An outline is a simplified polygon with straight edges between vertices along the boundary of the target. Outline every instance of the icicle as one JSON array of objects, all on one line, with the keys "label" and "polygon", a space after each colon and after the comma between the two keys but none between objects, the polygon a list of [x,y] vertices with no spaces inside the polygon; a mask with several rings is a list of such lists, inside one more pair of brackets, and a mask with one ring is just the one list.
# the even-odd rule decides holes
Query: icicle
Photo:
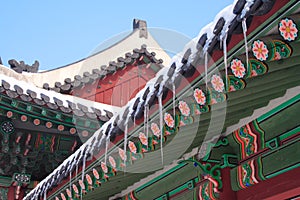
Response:
[{"label": "icicle", "polygon": [[150,113],[149,109],[149,105],[147,105],[146,108],[147,112],[146,117],[146,130],[147,144],[147,150],[148,148],[149,140],[148,142],[149,138],[149,113],[150,115],[149,111]]},{"label": "icicle", "polygon": [[106,139],[106,141],[105,146],[106,144],[105,149],[105,159],[104,157],[105,161],[104,159],[105,165],[107,165],[107,158],[108,150],[109,142],[110,134]]},{"label": "icicle", "polygon": [[143,133],[146,133],[146,129],[147,117],[147,107],[148,106],[144,105],[144,128],[143,126],[144,130]]},{"label": "icicle", "polygon": [[224,59],[225,75],[225,88],[229,87],[228,86],[228,76],[227,78],[228,74],[228,70],[227,67],[228,69],[227,60],[227,33],[226,33],[224,38],[223,39],[223,49]]},{"label": "icicle", "polygon": [[207,79],[208,71],[208,53],[206,50],[205,55],[205,77],[206,91],[208,88],[208,77]]},{"label": "icicle", "polygon": [[83,182],[84,180],[85,174],[86,160],[86,153],[84,153],[83,160],[82,173],[82,177],[81,178]]},{"label": "icicle", "polygon": [[78,180],[78,176],[77,178],[78,172],[78,163],[76,166],[75,176],[76,178],[76,182]]},{"label": "icicle", "polygon": [[[84,153],[83,158],[82,174],[81,180],[84,181],[85,174],[86,160],[86,153]],[[81,187],[81,192],[80,199],[82,200],[82,196],[83,190]]]},{"label": "icicle", "polygon": [[[98,147],[102,146],[101,145],[103,140],[107,138],[105,134],[102,134],[102,136],[98,144]],[[102,161],[104,160],[98,159],[98,164],[101,164],[101,160]]]},{"label": "icicle", "polygon": [[248,64],[249,60],[248,47],[247,42],[248,44],[247,39],[247,30],[246,19],[245,17],[242,21],[242,25],[244,37],[245,49],[246,55],[246,59],[247,73],[249,70],[249,62]]},{"label": "icicle", "polygon": [[146,134],[147,140],[147,149],[148,147],[148,132],[149,134],[148,129],[149,114],[149,105],[145,105],[144,112],[144,133]]},{"label": "icicle", "polygon": [[124,160],[124,172],[126,172],[126,168],[127,154],[127,143],[128,129],[128,120],[127,119],[125,123],[126,123],[125,127],[124,136],[124,155],[125,153]]},{"label": "icicle", "polygon": [[174,82],[173,82],[172,86],[173,98],[173,116],[175,120],[175,116],[176,112],[175,114],[176,109],[175,111],[176,106],[175,102],[176,98],[176,90]]},{"label": "icicle", "polygon": [[163,110],[162,101],[162,95],[161,93],[158,97],[159,106],[159,110],[160,126],[160,142],[161,152],[162,166],[163,164],[163,113],[162,108]]},{"label": "icicle", "polygon": [[69,188],[71,192],[72,190],[72,186],[71,188],[72,182],[71,184],[72,175],[72,171],[70,169],[69,176]]}]

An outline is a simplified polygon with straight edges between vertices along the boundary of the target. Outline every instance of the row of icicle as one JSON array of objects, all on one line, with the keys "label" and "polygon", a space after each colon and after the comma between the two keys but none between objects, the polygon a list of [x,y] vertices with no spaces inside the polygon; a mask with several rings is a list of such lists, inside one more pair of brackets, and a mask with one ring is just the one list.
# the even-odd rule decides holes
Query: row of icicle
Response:
[{"label": "row of icicle", "polygon": [[[75,177],[77,177],[78,171],[79,160],[83,159],[82,169],[81,180],[84,180],[85,174],[86,164],[86,160],[89,153],[93,154],[92,153],[96,145],[99,147],[105,139],[105,154],[104,159],[105,165],[107,162],[108,150],[110,139],[110,130],[109,133],[105,138],[105,133],[101,138],[99,144],[89,145],[89,149],[84,152],[84,145],[80,148],[78,153],[81,153],[81,158],[76,161],[70,165],[68,169],[72,168],[75,163],[76,165],[76,173]],[[162,96],[162,92],[157,95],[159,106],[159,114],[160,136],[160,146],[162,166],[164,164],[163,153],[163,113]],[[227,60],[227,33],[225,30],[225,34],[222,34],[220,39],[223,46],[223,52],[225,72],[225,81],[228,85],[227,74],[228,76],[227,67],[228,67]],[[124,150],[125,154],[124,161],[124,168],[125,168],[124,172],[126,171],[126,167],[127,155],[126,157],[128,138],[128,122],[131,113],[130,112],[125,121],[124,140]],[[247,34],[247,28],[246,21],[245,17],[242,21],[242,25],[244,40],[244,45],[246,56],[247,70],[248,68],[248,63],[249,55],[248,57]],[[149,114],[150,110],[149,105],[145,104],[144,113],[144,131],[145,129],[147,140],[149,136]],[[208,86],[208,57],[207,46],[202,49],[204,49],[205,80],[206,90]],[[173,103],[172,101],[173,109],[173,113],[175,117],[176,99],[176,90],[174,82],[176,74],[174,73],[172,78],[172,82]],[[51,187],[51,183],[47,183],[44,192],[43,196],[44,200],[46,200],[47,194],[47,190]],[[247,10],[254,2],[254,0],[247,0],[247,4],[245,5],[244,10]],[[103,126],[99,129],[98,134],[106,132],[107,126]],[[69,174],[70,183],[69,187],[71,192],[71,186],[72,172],[70,169]],[[39,195],[37,191],[32,198],[37,199]],[[82,199],[82,187],[81,190],[81,194],[80,198]],[[52,175],[50,174],[45,180]],[[160,87],[164,87],[161,84]],[[38,188],[38,192],[41,188]],[[209,39],[206,40],[209,41]]]}]

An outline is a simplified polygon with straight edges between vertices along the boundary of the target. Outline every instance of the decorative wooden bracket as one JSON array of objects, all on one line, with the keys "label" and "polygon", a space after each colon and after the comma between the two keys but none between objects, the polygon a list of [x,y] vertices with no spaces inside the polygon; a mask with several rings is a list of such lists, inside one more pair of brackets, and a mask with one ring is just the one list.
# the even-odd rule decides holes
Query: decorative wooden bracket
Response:
[{"label": "decorative wooden bracket", "polygon": [[199,167],[202,171],[204,176],[208,176],[215,180],[217,183],[217,188],[220,189],[221,189],[223,185],[222,186],[221,173],[221,166],[218,164],[217,164],[213,166],[209,163],[204,164],[192,158],[190,158],[186,160],[182,160],[178,162],[178,164],[191,163],[193,163],[195,167]]}]

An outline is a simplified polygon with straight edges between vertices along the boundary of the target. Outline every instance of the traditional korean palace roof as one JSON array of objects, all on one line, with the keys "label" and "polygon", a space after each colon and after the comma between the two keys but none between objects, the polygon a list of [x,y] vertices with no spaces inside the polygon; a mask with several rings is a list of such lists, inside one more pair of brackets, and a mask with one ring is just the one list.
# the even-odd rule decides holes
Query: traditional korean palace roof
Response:
[{"label": "traditional korean palace roof", "polygon": [[[290,170],[298,166],[299,158],[292,156],[294,160],[284,159],[277,167],[272,160],[278,156],[283,159],[284,151],[277,151],[287,145],[300,145],[292,139],[299,136],[299,120],[295,120],[295,113],[299,112],[299,56],[300,52],[298,30],[300,26],[300,3],[296,0],[237,0],[217,15],[215,20],[201,30],[199,35],[188,44],[183,51],[174,57],[169,67],[162,68],[154,79],[150,80],[142,90],[117,114],[104,124],[73,154],[34,188],[24,199],[81,199],[136,199],[136,196],[143,199],[166,199],[184,189],[174,189],[176,181],[184,181],[181,186],[185,189],[193,188],[195,183],[208,181],[207,187],[201,186],[204,191],[211,191],[210,195],[216,196],[223,186],[218,169],[226,166],[232,167],[233,180],[232,187],[236,191],[249,187],[267,179],[278,176],[284,170]],[[281,124],[269,125],[277,113],[284,113],[291,105],[296,110]],[[179,178],[159,179],[162,189],[151,188],[147,182],[158,181],[157,177],[166,177],[170,171],[183,170]],[[190,181],[192,168],[199,166],[204,173],[204,177]],[[262,167],[261,156],[270,160]],[[267,132],[275,132],[266,137],[262,128]],[[243,166],[248,170],[246,175],[241,172]],[[146,166],[152,166],[152,170],[145,170]],[[293,146],[298,152],[300,146]],[[256,175],[247,177],[247,173]]]},{"label": "traditional korean palace roof", "polygon": [[[127,102],[131,94],[135,94],[144,85],[146,81],[153,77],[157,71],[163,67],[161,59],[156,59],[154,52],[149,52],[145,44],[128,52],[123,53],[124,57],[117,57],[115,47],[125,45],[129,49],[134,44],[128,44],[128,40],[136,40],[135,45],[143,42],[154,46],[159,55],[168,61],[168,57],[155,42],[145,27],[141,30],[139,23],[145,23],[144,21],[134,20],[134,31],[120,42],[104,50],[73,64],[43,73],[28,73],[29,65],[25,65],[23,61],[10,61],[11,69],[1,65],[0,84],[1,141],[0,184],[0,198],[13,198],[7,194],[10,188],[15,188],[14,198],[19,199],[25,191],[34,188],[36,184],[44,178],[94,134],[98,129],[115,115],[120,112],[122,104]],[[116,103],[112,101],[113,93],[110,97],[104,92],[105,101],[95,101],[95,91],[90,92],[89,87],[96,85],[95,89],[114,87],[115,83],[110,83],[115,80],[121,80],[116,83],[121,86],[125,80],[125,84],[139,83],[129,88],[135,91],[128,91],[129,96]],[[54,87],[49,87],[40,88],[36,81],[47,79],[53,81],[51,74],[54,70],[58,75],[69,75],[73,73],[65,73],[65,70],[70,70],[81,61],[85,71],[91,69],[91,74],[86,71],[81,77],[78,73],[73,81],[67,77],[64,84],[56,82]],[[107,67],[98,63],[107,60],[107,52],[116,53],[117,62],[113,61],[107,63]],[[123,75],[130,70],[131,75]],[[91,97],[86,99],[84,93]],[[25,190],[20,190],[21,186]]]},{"label": "traditional korean palace roof", "polygon": [[96,50],[90,55],[82,59],[70,64],[52,69],[52,70],[43,71],[36,73],[22,73],[23,79],[27,80],[41,88],[52,89],[58,92],[65,93],[69,93],[71,89],[76,88],[90,82],[101,79],[105,76],[134,62],[140,59],[146,62],[151,62],[159,66],[161,63],[168,64],[170,60],[169,56],[160,46],[156,41],[148,30],[146,21],[134,19],[133,24],[133,30],[126,37],[104,49]]},{"label": "traditional korean palace roof", "polygon": [[98,129],[114,115],[120,108],[104,104],[93,102],[76,97],[69,96],[38,88],[31,84],[0,74],[0,84],[1,130],[1,137],[2,141],[1,150],[1,157],[4,162],[1,162],[0,173],[3,175],[12,177],[14,173],[26,172],[32,174],[32,180],[39,181],[56,167],[69,155],[73,152]]}]

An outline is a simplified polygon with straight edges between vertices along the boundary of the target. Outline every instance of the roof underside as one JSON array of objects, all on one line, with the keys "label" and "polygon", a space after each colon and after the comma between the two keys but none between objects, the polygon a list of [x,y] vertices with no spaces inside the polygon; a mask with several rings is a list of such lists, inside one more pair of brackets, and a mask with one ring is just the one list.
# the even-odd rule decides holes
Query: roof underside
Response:
[{"label": "roof underside", "polygon": [[[167,142],[164,147],[164,155],[172,154],[179,155],[177,159],[180,158],[185,153],[191,152],[194,148],[198,148],[205,141],[210,141],[219,137],[221,133],[228,134],[227,128],[236,125],[243,126],[246,122],[241,125],[242,119],[252,115],[255,110],[260,109],[255,119],[269,110],[268,105],[270,101],[285,95],[288,89],[292,91],[292,95],[280,100],[282,103],[295,95],[299,94],[299,90],[292,90],[300,84],[299,77],[300,73],[298,69],[300,61],[300,55],[299,40],[289,44],[283,42],[282,45],[292,49],[292,54],[279,60],[275,61],[271,59],[263,62],[256,60],[251,53],[249,64],[254,67],[254,63],[264,69],[255,71],[256,75],[249,73],[242,79],[235,79],[232,74],[228,78],[230,81],[231,86],[238,85],[235,91],[231,91],[226,93],[218,93],[215,97],[216,104],[210,99],[207,110],[202,112],[198,117],[193,116],[193,123],[186,126],[181,126],[176,134],[167,136]],[[109,181],[103,183],[101,187],[95,188],[93,192],[89,192],[84,198],[89,199],[107,199],[125,189],[130,185],[152,173],[132,173],[128,172],[124,173],[120,171],[116,175],[109,178]],[[252,44],[254,41],[259,39],[266,42],[269,46],[274,40],[279,38],[278,34],[272,35],[271,29],[277,27],[281,17],[290,16],[292,12],[296,12],[294,8],[286,12],[286,9],[297,1],[290,2],[292,3],[281,9],[283,15],[268,17],[261,25],[248,35],[248,43]],[[191,105],[193,100],[193,93],[195,88],[205,88],[205,81],[199,76],[192,81],[189,89],[184,89],[180,91],[178,100],[182,100]],[[127,171],[132,170],[137,171],[141,167],[140,163],[144,166],[161,166],[161,154],[158,153],[148,159],[145,152],[143,158],[133,162],[135,163],[127,167]],[[228,61],[237,58],[245,61],[245,49],[242,40],[228,51]],[[134,140],[143,128],[139,126],[132,129],[130,140]],[[172,112],[172,101],[170,98],[164,105],[164,111]],[[95,162],[87,166],[86,173],[90,173],[91,169],[100,167],[100,162]],[[222,57],[214,63],[219,69],[224,68],[223,57]],[[155,111],[151,120],[157,121],[159,112]],[[165,165],[170,163],[176,159],[168,160],[165,157],[164,162]],[[122,149],[123,140],[116,142]],[[192,144],[187,148],[183,147],[185,143]],[[160,143],[153,148],[156,150],[160,148]],[[68,184],[58,190],[61,191],[67,188]],[[84,147],[87,148],[95,145],[91,143]],[[115,119],[109,123],[112,127]],[[219,72],[224,75],[224,69]],[[109,128],[104,133],[113,130]],[[276,46],[271,46],[270,51],[272,48],[276,49]],[[168,148],[170,144],[174,148]],[[275,1],[279,4],[283,2]],[[43,186],[39,187],[42,191]],[[210,75],[215,74],[212,71]],[[50,198],[54,197],[53,193]],[[82,174],[78,173],[78,177]],[[94,142],[98,140],[95,138]],[[101,158],[103,160],[104,154]]]},{"label": "roof underside", "polygon": [[[269,73],[263,76],[252,78],[247,81],[247,87],[241,91],[229,93],[228,95],[226,117],[222,132],[226,132],[226,128],[232,125],[237,124],[240,120],[253,114],[254,110],[265,107],[269,104],[269,101],[285,95],[287,90],[300,85],[300,81],[299,77],[300,73],[299,69],[300,57],[296,56],[297,57],[292,57],[280,64],[277,62],[269,63],[270,70]],[[211,125],[211,112],[202,114],[199,121],[196,121],[191,125],[180,128],[178,135],[185,135],[174,141],[170,135],[168,139],[173,148],[167,147],[173,151],[168,152],[164,150],[164,154],[182,154],[184,149],[180,148],[185,143],[190,143],[190,139],[196,129],[197,133],[191,145],[185,152],[186,153],[190,152],[201,145],[209,128],[211,133],[219,133],[220,123],[223,123],[223,116],[215,118]],[[132,184],[149,175],[149,173],[139,173],[135,174],[119,172],[117,176],[110,178],[108,182],[103,184],[102,186],[87,194],[84,198],[87,199],[98,199],[101,195],[101,199],[107,199],[118,191],[122,191]],[[151,159],[141,159],[142,165],[147,166],[151,166],[161,162],[160,153],[155,157],[151,156]],[[225,102],[211,106],[215,113],[220,113],[222,116]],[[189,174],[190,168],[186,167],[181,174]],[[131,167],[139,169],[138,162]],[[299,63],[290,62],[294,59],[299,59]],[[278,123],[277,126],[284,126],[284,124]],[[163,182],[172,183],[172,181],[166,180]],[[195,171],[193,171],[191,176],[195,176]],[[145,153],[145,158],[147,158],[147,153]]]}]

